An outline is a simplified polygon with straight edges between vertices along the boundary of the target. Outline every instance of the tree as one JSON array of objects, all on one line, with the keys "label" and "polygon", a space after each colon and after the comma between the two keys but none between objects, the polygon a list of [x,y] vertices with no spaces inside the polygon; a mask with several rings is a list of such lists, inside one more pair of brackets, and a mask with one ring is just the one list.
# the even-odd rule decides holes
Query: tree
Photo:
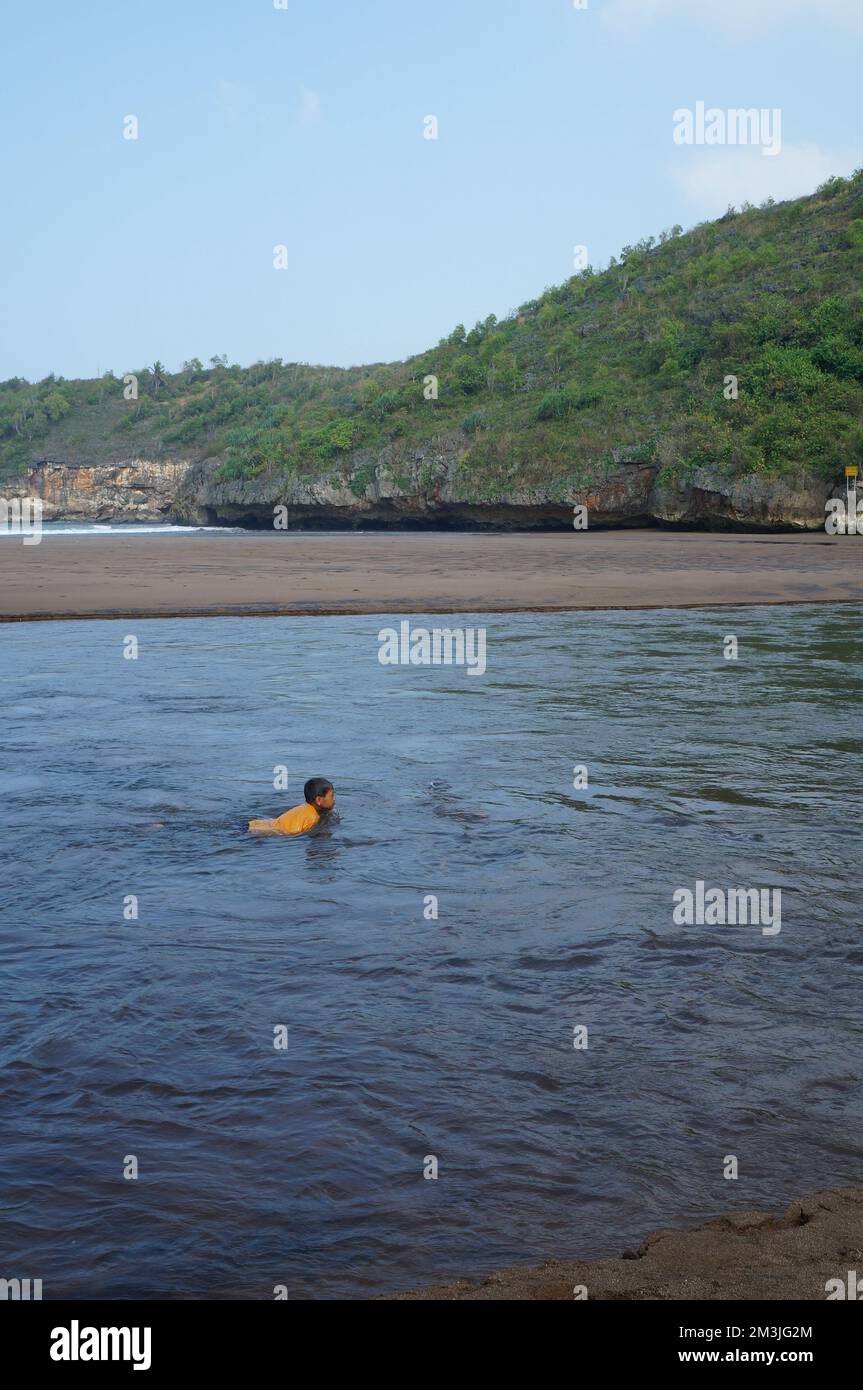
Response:
[{"label": "tree", "polygon": [[560,306],[552,301],[548,301],[541,306],[538,315],[538,320],[541,326],[546,330],[552,327],[561,317],[563,312]]},{"label": "tree", "polygon": [[555,345],[550,348],[546,354],[546,358],[548,362],[551,379],[555,389],[559,386],[562,367],[560,348]]},{"label": "tree", "polygon": [[485,376],[482,366],[472,357],[467,354],[461,354],[454,363],[454,376],[457,387],[465,394],[471,394],[481,389],[485,382]]},{"label": "tree", "polygon": [[518,369],[515,355],[506,351],[495,355],[489,368],[489,389],[493,392],[498,391],[503,395],[512,395],[518,387]]},{"label": "tree", "polygon": [[112,369],[108,369],[102,375],[100,380],[99,397],[100,404],[104,398],[106,390],[114,391],[117,387],[117,380]]},{"label": "tree", "polygon": [[71,409],[68,399],[58,391],[54,390],[48,396],[43,399],[42,405],[49,420],[53,423],[63,418]]}]

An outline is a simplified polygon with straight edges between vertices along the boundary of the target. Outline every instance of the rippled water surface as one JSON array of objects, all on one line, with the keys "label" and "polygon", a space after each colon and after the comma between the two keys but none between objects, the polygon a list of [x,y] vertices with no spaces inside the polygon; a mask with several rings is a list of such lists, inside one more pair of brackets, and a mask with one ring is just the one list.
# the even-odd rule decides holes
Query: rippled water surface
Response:
[{"label": "rippled water surface", "polygon": [[[504,615],[458,620],[488,627],[488,672],[481,679],[456,668],[383,668],[377,661],[379,617],[20,624],[0,627],[3,1027],[0,1049],[0,1276],[43,1278],[45,1296],[268,1296],[283,1283],[294,1297],[363,1296],[554,1256],[614,1254],[655,1226],[684,1224],[732,1207],[777,1209],[802,1192],[861,1179],[861,813],[860,610],[843,606],[616,614]],[[674,926],[671,894],[699,878],[711,885],[781,887],[783,928]],[[243,832],[246,816],[273,814],[302,799],[302,780],[320,772],[335,780],[342,820],[329,837],[258,841]],[[289,766],[289,793],[272,791],[275,765]],[[724,1155],[738,1155],[739,1181],[722,1179]],[[738,635],[740,660],[723,660],[725,634]],[[288,1052],[273,1049],[275,1025],[289,1026]],[[127,633],[141,643],[137,662],[121,656]],[[589,788],[573,789],[573,765],[588,767]],[[439,919],[424,919],[425,894],[439,896]],[[139,920],[124,921],[124,898],[138,896]],[[125,1156],[138,1157],[138,1181],[123,1180]],[[426,1155],[439,1159],[438,1181],[422,1178]],[[588,1025],[588,1050],[572,1047],[577,1024]]]}]

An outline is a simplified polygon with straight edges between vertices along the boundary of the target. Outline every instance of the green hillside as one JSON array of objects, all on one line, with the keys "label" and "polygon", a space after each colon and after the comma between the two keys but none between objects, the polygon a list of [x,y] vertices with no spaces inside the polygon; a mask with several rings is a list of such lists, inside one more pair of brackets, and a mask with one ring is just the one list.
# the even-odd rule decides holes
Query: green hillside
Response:
[{"label": "green hillside", "polygon": [[[708,462],[729,474],[791,475],[804,470],[829,478],[863,453],[863,169],[849,179],[833,178],[809,198],[735,211],[683,234],[679,227],[625,248],[604,271],[586,270],[498,321],[493,314],[467,331],[460,325],[434,348],[403,363],[344,369],[269,362],[241,368],[213,358],[207,369],[196,359],[174,375],[157,365],[137,369],[139,399],[125,401],[121,373],[86,382],[51,377],[35,385],[17,378],[0,384],[0,474],[13,477],[39,457],[89,464],[133,457],[217,459],[223,479],[271,474],[310,478],[343,470],[362,491],[375,453],[398,440],[407,447],[460,430],[471,443],[462,467],[477,503],[515,486],[553,497],[570,485],[583,485],[618,452],[660,464],[660,477],[685,479],[689,470]],[[726,399],[723,384],[730,374],[739,378],[739,399]],[[426,399],[430,376],[437,377],[438,399]]]}]

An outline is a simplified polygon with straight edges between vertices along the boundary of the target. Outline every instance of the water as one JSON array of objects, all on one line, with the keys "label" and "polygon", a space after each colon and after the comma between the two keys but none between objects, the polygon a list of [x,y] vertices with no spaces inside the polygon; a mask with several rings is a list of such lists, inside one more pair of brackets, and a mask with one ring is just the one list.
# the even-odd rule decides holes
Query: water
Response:
[{"label": "water", "polygon": [[[181,534],[186,536],[190,533],[247,534],[240,528],[190,526],[169,524],[115,523],[102,523],[59,521],[41,523],[42,538],[58,535],[64,536],[77,535],[96,537],[107,535],[115,537],[142,534],[150,535],[154,534],[167,535]],[[18,527],[0,525],[0,537],[9,537],[20,542],[22,533]]]},{"label": "water", "polygon": [[[357,1297],[554,1257],[615,1254],[658,1226],[688,1224],[727,1209],[781,1208],[803,1192],[861,1180],[861,987],[859,610],[805,607],[648,613],[485,616],[489,671],[385,668],[376,661],[378,617],[24,624],[1,627],[4,1027],[0,1053],[2,1276],[43,1278],[45,1297],[222,1296],[269,1299],[279,1283],[295,1298]],[[770,939],[756,927],[675,927],[671,893],[701,877],[710,885],[781,887],[782,932]],[[328,839],[257,840],[242,833],[246,816],[272,814],[301,799],[302,780],[320,772],[335,780],[342,820]],[[290,792],[272,792],[273,766],[288,764]],[[724,634],[738,635],[740,660],[722,659]],[[288,1053],[273,1050],[275,1025],[289,1026]],[[137,662],[120,655],[128,632],[141,641]],[[726,1154],[739,1157],[739,1181],[721,1177]],[[425,894],[439,895],[439,920],[423,918]],[[588,765],[589,789],[574,790],[572,767]],[[589,1049],[572,1048],[574,1025],[588,1025]],[[139,897],[139,920],[123,921],[127,894]],[[439,1180],[422,1179],[425,1156],[438,1157]],[[138,1181],[122,1178],[127,1154],[139,1161]]]}]

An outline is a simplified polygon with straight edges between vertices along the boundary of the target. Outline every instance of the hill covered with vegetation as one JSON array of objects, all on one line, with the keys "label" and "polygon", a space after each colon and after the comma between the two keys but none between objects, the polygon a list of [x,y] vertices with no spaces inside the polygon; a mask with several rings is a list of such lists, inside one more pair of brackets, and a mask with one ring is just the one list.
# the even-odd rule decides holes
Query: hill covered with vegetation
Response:
[{"label": "hill covered with vegetation", "polygon": [[[406,456],[437,438],[457,439],[459,495],[480,505],[514,489],[552,499],[604,476],[621,459],[655,465],[661,481],[683,480],[707,464],[725,477],[796,478],[802,473],[830,481],[849,463],[863,460],[863,173],[830,180],[811,196],[779,204],[747,206],[684,233],[679,226],[623,249],[602,272],[589,268],[498,320],[493,314],[468,330],[461,324],[437,346],[404,362],[342,369],[273,360],[243,368],[214,357],[206,367],[196,358],[172,374],[160,363],[136,369],[138,399],[125,399],[123,373],[97,379],[0,382],[0,478],[20,477],[36,459],[93,465],[126,459],[206,461],[215,482],[267,479],[276,494],[280,484],[337,476],[361,496],[385,450],[389,459]],[[434,488],[434,477],[421,469],[413,486]]]}]

